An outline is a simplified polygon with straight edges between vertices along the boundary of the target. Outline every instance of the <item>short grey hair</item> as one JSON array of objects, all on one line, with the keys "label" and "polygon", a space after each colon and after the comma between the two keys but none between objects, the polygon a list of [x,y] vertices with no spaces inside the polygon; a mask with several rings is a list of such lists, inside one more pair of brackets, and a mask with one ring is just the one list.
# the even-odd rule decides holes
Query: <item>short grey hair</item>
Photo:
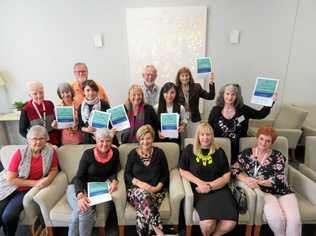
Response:
[{"label": "short grey hair", "polygon": [[109,129],[105,128],[99,128],[101,129],[97,129],[95,134],[96,142],[97,142],[102,138],[106,138],[104,139],[108,138],[112,140],[111,141],[113,140],[113,135],[111,131]]},{"label": "short grey hair", "polygon": [[26,137],[28,140],[33,138],[36,137],[44,137],[46,140],[47,141],[49,140],[49,136],[46,128],[42,126],[38,125],[34,125],[36,126],[33,126],[29,129]]},{"label": "short grey hair", "polygon": [[60,99],[62,99],[62,92],[66,91],[66,92],[70,91],[73,99],[75,95],[75,94],[74,90],[70,84],[68,83],[63,83],[59,84],[59,85],[57,89],[57,94]]},{"label": "short grey hair", "polygon": [[244,105],[243,98],[241,92],[241,87],[238,85],[240,84],[225,84],[220,90],[216,99],[216,105],[220,107],[224,107],[225,103],[224,98],[224,94],[226,90],[226,89],[231,90],[236,94],[236,99],[234,103],[234,107],[237,108],[239,108],[243,106]]}]

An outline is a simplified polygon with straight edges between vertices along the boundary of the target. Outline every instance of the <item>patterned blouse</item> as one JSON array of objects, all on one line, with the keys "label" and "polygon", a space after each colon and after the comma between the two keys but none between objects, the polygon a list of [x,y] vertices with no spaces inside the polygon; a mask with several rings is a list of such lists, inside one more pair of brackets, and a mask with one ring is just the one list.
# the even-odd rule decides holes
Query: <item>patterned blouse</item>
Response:
[{"label": "patterned blouse", "polygon": [[271,155],[266,158],[262,163],[261,166],[254,155],[251,148],[247,148],[238,156],[237,162],[232,166],[231,171],[233,176],[236,176],[243,172],[249,176],[255,178],[266,180],[271,179],[272,181],[272,187],[260,186],[260,189],[264,192],[273,194],[278,195],[285,195],[293,192],[287,182],[287,178],[285,174],[285,163],[286,159],[282,153],[276,150],[272,150]]}]

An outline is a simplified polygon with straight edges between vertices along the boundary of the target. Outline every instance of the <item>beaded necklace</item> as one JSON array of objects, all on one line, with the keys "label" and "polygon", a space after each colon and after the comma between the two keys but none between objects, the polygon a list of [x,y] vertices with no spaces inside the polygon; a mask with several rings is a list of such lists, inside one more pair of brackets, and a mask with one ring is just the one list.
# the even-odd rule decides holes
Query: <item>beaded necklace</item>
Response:
[{"label": "beaded necklace", "polygon": [[197,163],[200,163],[200,161],[202,162],[203,166],[211,165],[213,161],[212,159],[211,152],[210,150],[208,153],[209,154],[203,155],[204,154],[200,151],[199,151],[196,156],[196,159]]}]

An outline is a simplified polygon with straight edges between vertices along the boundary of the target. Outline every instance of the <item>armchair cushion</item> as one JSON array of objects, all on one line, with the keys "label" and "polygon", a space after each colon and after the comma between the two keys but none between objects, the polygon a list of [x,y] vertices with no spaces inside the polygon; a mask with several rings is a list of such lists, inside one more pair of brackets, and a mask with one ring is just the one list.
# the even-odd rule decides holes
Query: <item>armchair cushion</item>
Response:
[{"label": "armchair cushion", "polygon": [[301,129],[304,121],[305,120],[308,113],[308,112],[297,108],[293,106],[285,105],[286,106],[282,106],[278,114],[277,115],[273,125],[274,128],[293,129]]}]

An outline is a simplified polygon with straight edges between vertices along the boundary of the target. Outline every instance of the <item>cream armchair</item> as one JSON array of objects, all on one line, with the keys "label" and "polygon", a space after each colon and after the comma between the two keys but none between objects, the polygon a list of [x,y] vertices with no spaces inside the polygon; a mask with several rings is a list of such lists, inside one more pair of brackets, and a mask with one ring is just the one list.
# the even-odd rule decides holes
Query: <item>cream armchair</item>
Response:
[{"label": "cream armchair", "polygon": [[316,136],[307,136],[305,140],[305,152],[304,163],[299,165],[299,171],[309,178],[316,182]]},{"label": "cream armchair", "polygon": [[[178,227],[180,204],[181,201],[184,197],[184,192],[180,175],[177,167],[179,158],[179,148],[177,144],[173,143],[154,143],[154,146],[158,147],[163,150],[167,159],[170,173],[170,177],[169,192],[163,201],[161,205],[159,210],[163,223],[167,225],[173,225],[176,231]],[[124,170],[129,152],[137,146],[137,144],[123,144],[119,147],[120,155],[120,161],[123,168],[119,174],[119,183],[118,190],[112,196],[116,209],[117,216],[118,220],[119,230],[119,235],[122,236],[125,234],[125,225],[136,225],[136,212],[134,208],[127,201],[126,187],[124,180]]]},{"label": "cream armchair", "polygon": [[[294,168],[286,163],[286,167],[285,171],[288,177],[288,181],[291,186],[295,192],[297,197],[300,210],[301,218],[303,224],[316,224],[316,183],[311,180]],[[263,192],[259,189],[255,189],[257,197],[256,209],[255,220],[255,225],[254,236],[260,236],[260,228],[262,224],[266,224],[266,219],[263,212],[264,200],[264,196]],[[286,137],[278,137],[276,141],[273,146],[273,148],[281,152],[288,160],[288,143]],[[256,145],[256,138],[240,138],[240,150],[252,147]]]},{"label": "cream armchair", "polygon": [[253,120],[250,121],[248,132],[248,135],[255,137],[257,131],[259,127],[266,126],[272,126],[276,131],[279,136],[285,136],[288,140],[288,146],[291,152],[291,157],[295,159],[295,150],[301,136],[303,132],[302,127],[308,113],[308,112],[291,105],[282,105],[275,119]]},{"label": "cream armchair", "polygon": [[[182,177],[185,194],[184,205],[184,212],[186,228],[186,236],[190,236],[192,231],[192,225],[199,225],[199,217],[197,212],[194,208],[193,203],[194,199],[193,198],[193,194],[190,183]],[[256,199],[256,195],[254,191],[248,187],[243,183],[239,181],[236,181],[237,186],[242,187],[245,191],[247,199],[248,209],[245,214],[240,214],[238,223],[246,225],[246,236],[251,236],[252,231],[252,227],[254,224],[254,219]],[[227,156],[229,164],[230,163],[231,155],[231,146],[229,138],[215,138],[215,144],[223,149]],[[193,138],[185,138],[185,146],[193,143]]]},{"label": "cream armchair", "polygon": [[[33,197],[39,192],[39,188],[35,187],[32,187],[27,193],[24,197],[23,200],[23,206],[24,210],[21,212],[19,222],[20,224],[28,226],[30,230],[32,235],[34,235],[33,229],[32,225],[33,225],[37,217],[40,213],[40,211],[37,205],[33,200]],[[25,145],[7,145],[9,146],[4,146],[0,151],[1,161],[4,168],[6,169],[12,156],[15,151],[19,148],[25,147]]]},{"label": "cream armchair", "polygon": [[[35,202],[39,204],[41,211],[46,227],[48,236],[53,235],[53,227],[68,227],[72,210],[71,209],[68,204],[66,196],[66,190],[68,185],[76,173],[78,168],[81,157],[84,151],[89,148],[93,147],[93,145],[66,145],[61,147],[57,150],[58,154],[59,162],[61,168],[61,172],[57,175],[53,182],[46,188],[40,191],[34,198]],[[104,226],[110,210],[107,206],[103,204],[99,204],[96,208],[96,220],[95,227],[98,227],[99,231],[99,235],[105,235],[105,230]]]}]

